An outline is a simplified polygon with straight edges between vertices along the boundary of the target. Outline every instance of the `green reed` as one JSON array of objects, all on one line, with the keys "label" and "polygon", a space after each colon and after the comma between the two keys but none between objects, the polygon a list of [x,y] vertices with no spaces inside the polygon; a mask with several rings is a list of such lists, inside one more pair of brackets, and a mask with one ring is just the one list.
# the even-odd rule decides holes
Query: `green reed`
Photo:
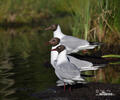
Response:
[{"label": "green reed", "polygon": [[[120,23],[118,16],[120,16],[119,9],[118,5],[120,2],[119,0],[109,2],[108,0],[69,0],[65,1],[61,0],[57,0],[57,6],[58,10],[62,12],[62,11],[70,13],[72,15],[71,18],[73,21],[72,25],[71,23],[71,28],[74,36],[80,37],[86,39],[94,41],[101,41],[105,42],[109,44],[112,44],[109,42],[111,38],[116,38],[111,36],[116,35],[114,36],[118,35],[120,33],[119,30],[119,26],[118,26]],[[109,39],[107,38],[108,36],[109,38]]]},{"label": "green reed", "polygon": [[[55,18],[60,15],[63,14],[69,14],[67,15],[71,16],[71,20],[69,20],[71,24],[69,25],[71,29],[74,36],[80,37],[88,40],[97,41],[103,41],[110,44],[112,44],[107,41],[111,39],[114,34],[117,35],[119,35],[120,31],[119,24],[120,26],[120,18],[119,20],[120,14],[120,10],[119,6],[120,2],[119,0],[111,0],[111,2],[108,1],[110,0],[50,0],[52,1],[44,0],[10,0],[6,2],[6,0],[0,0],[0,22],[24,22],[29,23],[33,21],[34,19],[36,22],[40,22],[38,21],[41,20],[51,17]],[[66,24],[64,25],[68,25],[63,21],[62,20],[59,22],[64,23]]]},{"label": "green reed", "polygon": [[120,55],[108,54],[110,55],[105,55],[101,56],[104,58],[108,57],[109,59],[109,57],[116,58],[120,58]]}]

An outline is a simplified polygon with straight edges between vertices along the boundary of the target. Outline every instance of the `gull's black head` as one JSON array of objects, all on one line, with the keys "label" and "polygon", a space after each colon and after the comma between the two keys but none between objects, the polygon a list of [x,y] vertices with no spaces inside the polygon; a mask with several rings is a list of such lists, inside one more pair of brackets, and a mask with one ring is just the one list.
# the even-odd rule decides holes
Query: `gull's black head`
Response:
[{"label": "gull's black head", "polygon": [[52,38],[49,42],[50,45],[55,46],[59,44],[60,43],[60,39],[58,38]]},{"label": "gull's black head", "polygon": [[51,50],[53,51],[57,51],[59,53],[63,51],[64,49],[65,51],[65,46],[63,45],[61,45],[59,46],[54,49]]},{"label": "gull's black head", "polygon": [[54,24],[52,25],[47,28],[44,29],[46,30],[50,30],[55,31],[57,28],[58,24]]}]

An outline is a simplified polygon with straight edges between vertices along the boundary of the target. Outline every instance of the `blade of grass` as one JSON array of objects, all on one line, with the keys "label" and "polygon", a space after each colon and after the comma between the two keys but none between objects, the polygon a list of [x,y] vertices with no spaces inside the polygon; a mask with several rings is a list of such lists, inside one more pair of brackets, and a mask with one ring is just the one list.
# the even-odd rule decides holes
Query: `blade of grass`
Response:
[{"label": "blade of grass", "polygon": [[109,55],[105,55],[101,56],[104,58],[109,57],[117,58],[120,58],[120,55],[117,55],[111,54]]}]

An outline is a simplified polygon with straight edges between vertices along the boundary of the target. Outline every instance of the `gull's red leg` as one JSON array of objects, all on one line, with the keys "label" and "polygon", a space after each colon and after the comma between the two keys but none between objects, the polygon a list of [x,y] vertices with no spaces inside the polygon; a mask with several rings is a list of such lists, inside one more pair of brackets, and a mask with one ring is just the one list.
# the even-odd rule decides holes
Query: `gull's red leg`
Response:
[{"label": "gull's red leg", "polygon": [[69,92],[71,92],[71,85],[69,88]]}]

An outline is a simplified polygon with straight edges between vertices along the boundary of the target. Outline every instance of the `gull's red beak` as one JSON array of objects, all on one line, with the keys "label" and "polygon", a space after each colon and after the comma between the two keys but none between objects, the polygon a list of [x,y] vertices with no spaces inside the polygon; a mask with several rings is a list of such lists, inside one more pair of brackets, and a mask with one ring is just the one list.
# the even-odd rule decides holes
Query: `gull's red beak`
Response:
[{"label": "gull's red beak", "polygon": [[51,41],[48,41],[49,44],[51,44]]},{"label": "gull's red beak", "polygon": [[51,51],[56,51],[56,49],[52,49]]},{"label": "gull's red beak", "polygon": [[46,41],[45,45],[49,45],[51,43],[47,42]]},{"label": "gull's red beak", "polygon": [[47,28],[45,28],[46,32],[47,30],[51,30],[51,26]]},{"label": "gull's red beak", "polygon": [[46,45],[51,45],[51,41],[49,41],[44,44]]}]

